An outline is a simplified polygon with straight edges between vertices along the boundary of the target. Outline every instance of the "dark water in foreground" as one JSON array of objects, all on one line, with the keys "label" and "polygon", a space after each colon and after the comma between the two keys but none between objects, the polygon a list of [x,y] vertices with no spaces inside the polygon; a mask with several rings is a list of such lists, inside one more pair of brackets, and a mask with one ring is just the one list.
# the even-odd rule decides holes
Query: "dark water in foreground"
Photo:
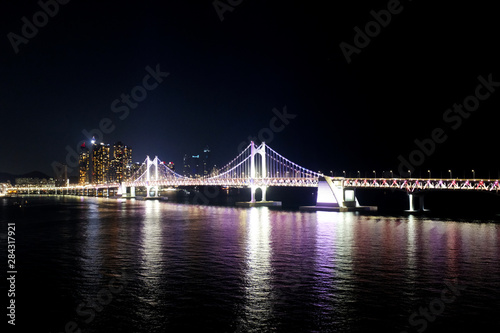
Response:
[{"label": "dark water in foreground", "polygon": [[[500,328],[500,223],[493,221],[459,221],[410,216],[382,216],[351,213],[281,211],[264,208],[242,208],[190,205],[150,201],[52,197],[32,199],[26,208],[16,208],[9,205],[12,201],[0,200],[1,244],[3,258],[7,257],[6,235],[8,222],[16,222],[16,332],[28,326],[34,332],[84,332],[402,332],[485,332]],[[2,283],[3,305],[7,306],[6,283]]]}]

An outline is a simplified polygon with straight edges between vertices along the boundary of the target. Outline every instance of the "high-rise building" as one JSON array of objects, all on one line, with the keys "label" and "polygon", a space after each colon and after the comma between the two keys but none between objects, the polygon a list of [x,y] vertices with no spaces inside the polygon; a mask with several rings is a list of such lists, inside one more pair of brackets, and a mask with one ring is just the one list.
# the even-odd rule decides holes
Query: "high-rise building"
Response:
[{"label": "high-rise building", "polygon": [[196,178],[200,177],[201,172],[200,165],[200,155],[192,155],[190,158],[190,176],[194,178]]},{"label": "high-rise building", "polygon": [[183,176],[185,177],[189,177],[190,175],[190,159],[187,154],[185,154],[183,160]]},{"label": "high-rise building", "polygon": [[196,178],[200,177],[209,176],[212,171],[211,158],[211,151],[207,145],[204,150],[202,155],[192,155],[190,156],[186,154],[184,155],[183,164],[183,176]]},{"label": "high-rise building", "polygon": [[175,171],[175,164],[173,162],[169,162],[167,165],[167,166],[170,170]]},{"label": "high-rise building", "polygon": [[62,164],[56,176],[55,182],[55,186],[60,187],[68,186],[69,182],[68,173],[68,167],[66,164]]},{"label": "high-rise building", "polygon": [[183,176],[187,177],[191,177],[195,178],[200,177],[200,155],[196,155],[188,156],[187,153],[184,157],[183,162]]},{"label": "high-rise building", "polygon": [[131,176],[132,155],[132,148],[127,146],[125,146],[124,151],[124,167],[123,178],[124,180],[128,180]]},{"label": "high-rise building", "polygon": [[89,183],[95,183],[94,172],[94,157],[93,155],[96,148],[96,142],[95,137],[92,137],[91,142],[90,152],[89,171]]},{"label": "high-rise building", "polygon": [[132,153],[132,149],[121,142],[116,142],[113,147],[113,159],[110,164],[109,177],[109,181],[116,182],[121,182],[128,179],[131,175]]},{"label": "high-rise building", "polygon": [[93,169],[93,175],[92,179],[93,183],[105,183],[109,181],[109,175],[108,175],[110,167],[110,145],[102,143],[98,144],[93,143],[93,157],[92,161]]},{"label": "high-rise building", "polygon": [[85,142],[81,145],[80,149],[79,158],[79,184],[82,185],[89,184],[90,182],[90,174],[89,170],[90,162],[90,152],[88,148],[86,147]]},{"label": "high-rise building", "polygon": [[138,162],[136,162],[131,164],[129,170],[130,168],[130,175],[133,176],[135,172],[136,172],[141,168],[141,164]]},{"label": "high-rise building", "polygon": [[211,154],[210,150],[208,146],[207,145],[203,151],[202,168],[202,176],[204,176],[205,177],[210,175],[212,166],[211,165],[211,160],[210,156]]}]

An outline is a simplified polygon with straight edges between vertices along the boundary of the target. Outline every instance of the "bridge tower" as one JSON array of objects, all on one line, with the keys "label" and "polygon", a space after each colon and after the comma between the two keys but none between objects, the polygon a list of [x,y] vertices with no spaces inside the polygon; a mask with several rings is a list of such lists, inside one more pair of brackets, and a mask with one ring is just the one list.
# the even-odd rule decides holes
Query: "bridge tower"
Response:
[{"label": "bridge tower", "polygon": [[267,173],[266,168],[266,146],[264,141],[259,147],[255,147],[254,141],[251,141],[251,155],[250,166],[251,202],[254,203],[255,201],[255,193],[257,188],[260,188],[262,192],[262,202],[266,201],[266,196],[267,186],[258,186],[253,183],[257,175],[256,174],[257,172],[255,164],[255,155],[258,154],[261,156],[261,166],[260,175],[256,178],[265,178]]},{"label": "bridge tower", "polygon": [[150,188],[149,184],[150,180],[150,166],[152,161],[150,160],[149,155],[147,155],[146,162],[146,193],[147,193],[146,197],[150,197]]},{"label": "bridge tower", "polygon": [[[146,172],[146,189],[147,193],[146,197],[150,199],[150,192],[151,188],[153,188],[155,192],[154,197],[157,197],[159,193],[157,185],[153,186],[148,185],[152,180],[157,181],[158,179],[158,162],[159,160],[157,156],[155,156],[154,160],[151,160],[148,155],[147,157]],[[150,170],[152,165],[154,165],[154,169],[153,176],[151,171],[152,170]]]}]

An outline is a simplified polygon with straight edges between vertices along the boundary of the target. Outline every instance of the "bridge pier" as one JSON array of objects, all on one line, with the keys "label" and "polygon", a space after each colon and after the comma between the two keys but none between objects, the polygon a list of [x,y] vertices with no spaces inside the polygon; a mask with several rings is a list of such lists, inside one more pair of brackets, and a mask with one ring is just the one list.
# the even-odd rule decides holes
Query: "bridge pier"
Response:
[{"label": "bridge pier", "polygon": [[255,200],[255,196],[256,190],[260,188],[262,193],[262,197],[260,202],[265,202],[266,200],[266,198],[267,186],[251,186],[251,198],[250,202],[254,202],[252,203],[258,202]]},{"label": "bridge pier", "polygon": [[424,196],[422,193],[419,198],[420,202],[420,209],[421,211],[425,211],[424,202]]},{"label": "bridge pier", "polygon": [[411,212],[416,212],[416,210],[414,208],[414,198],[412,193],[410,193],[408,194],[409,204],[409,209],[406,211]]},{"label": "bridge pier", "polygon": [[299,207],[300,210],[319,211],[336,211],[340,212],[353,211],[377,211],[377,206],[360,206],[355,194],[355,189],[346,189],[344,185],[345,178],[341,177],[333,178],[332,177],[324,176],[325,180],[318,182],[318,189],[316,202],[316,206],[303,206]]},{"label": "bridge pier", "polygon": [[[145,200],[151,200],[160,199],[159,196],[159,187],[157,186],[147,186],[147,195],[145,198]],[[153,191],[153,195],[150,194],[151,190]]]},{"label": "bridge pier", "polygon": [[[267,201],[266,197],[267,187],[268,186],[259,186],[253,185],[250,187],[251,195],[251,200],[248,202],[235,202],[236,206],[247,207],[257,207],[266,206],[270,207],[277,206],[282,206],[282,202],[280,201]],[[255,198],[255,193],[258,188],[260,188],[262,192],[262,197],[260,201],[256,201]]]},{"label": "bridge pier", "polygon": [[424,196],[422,193],[418,194],[419,203],[418,208],[415,208],[415,197],[413,197],[417,194],[409,193],[408,196],[409,205],[409,209],[404,211],[409,212],[419,212],[426,211],[425,207],[424,206]]},{"label": "bridge pier", "polygon": [[119,196],[121,194],[122,197],[125,197],[127,194],[127,187],[123,182],[120,186],[120,191],[118,193]]},{"label": "bridge pier", "polygon": [[262,186],[261,189],[262,193],[262,197],[261,201],[264,202],[266,201],[266,198],[267,186]]}]

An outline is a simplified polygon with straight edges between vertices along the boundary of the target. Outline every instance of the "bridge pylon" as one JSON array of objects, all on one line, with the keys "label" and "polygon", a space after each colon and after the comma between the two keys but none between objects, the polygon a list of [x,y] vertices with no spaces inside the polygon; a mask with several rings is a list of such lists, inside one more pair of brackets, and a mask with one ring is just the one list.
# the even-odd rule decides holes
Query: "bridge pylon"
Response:
[{"label": "bridge pylon", "polygon": [[[262,202],[266,201],[266,196],[267,186],[257,186],[254,184],[256,178],[265,178],[267,173],[266,168],[266,146],[264,141],[259,147],[256,147],[253,141],[251,141],[250,164],[250,180],[251,198],[250,202],[255,203],[255,193],[258,187],[262,192]],[[256,171],[255,161],[255,157],[258,153],[261,157],[261,174],[257,176]]]}]

